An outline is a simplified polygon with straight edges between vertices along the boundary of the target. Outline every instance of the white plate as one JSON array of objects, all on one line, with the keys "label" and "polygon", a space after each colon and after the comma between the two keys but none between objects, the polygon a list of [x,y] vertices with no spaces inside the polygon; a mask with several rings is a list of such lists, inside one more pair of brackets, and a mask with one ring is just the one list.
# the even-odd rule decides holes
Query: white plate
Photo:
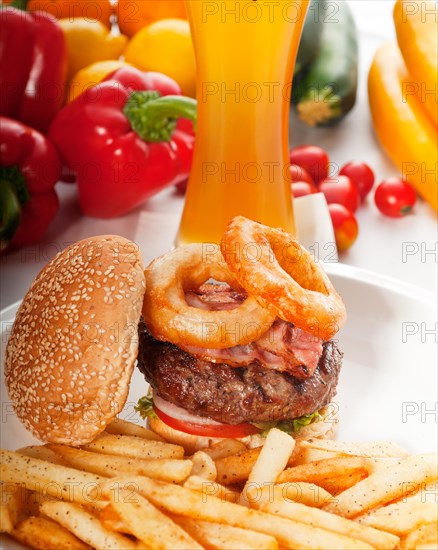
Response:
[{"label": "white plate", "polygon": [[[344,364],[341,374],[336,401],[339,407],[340,423],[338,439],[357,441],[381,440],[386,439],[397,442],[413,453],[435,451],[437,447],[437,395],[436,296],[415,287],[365,271],[340,264],[328,264],[326,268],[336,288],[342,295],[347,307],[348,319],[346,326],[339,334],[339,344],[344,353]],[[37,441],[25,430],[16,417],[9,402],[4,382],[3,363],[5,345],[19,304],[15,304],[1,312],[1,392],[2,414],[1,444],[3,448],[14,449]],[[139,397],[144,394],[145,384],[141,373],[135,369],[128,400],[121,417],[136,422],[140,422],[133,409]],[[0,548],[17,549],[22,548],[6,538],[2,541],[0,536]]]},{"label": "white plate", "polygon": [[438,446],[437,359],[437,295],[394,279],[340,264],[325,266],[334,284],[346,303],[348,322],[339,334],[340,347],[344,352],[344,360],[336,400],[340,408],[340,427],[338,439],[366,441],[380,439],[392,440],[407,448],[411,452],[435,452]]}]

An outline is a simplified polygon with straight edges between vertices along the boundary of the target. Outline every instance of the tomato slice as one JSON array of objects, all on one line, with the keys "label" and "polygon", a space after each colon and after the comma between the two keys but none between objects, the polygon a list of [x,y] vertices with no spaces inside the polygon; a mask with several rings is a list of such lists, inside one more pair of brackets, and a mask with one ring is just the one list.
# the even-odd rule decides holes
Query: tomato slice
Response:
[{"label": "tomato slice", "polygon": [[237,424],[239,425],[221,424],[202,425],[186,422],[172,417],[161,411],[154,403],[154,409],[159,419],[172,428],[189,434],[218,438],[239,438],[259,433],[259,430],[251,424],[247,423]]}]

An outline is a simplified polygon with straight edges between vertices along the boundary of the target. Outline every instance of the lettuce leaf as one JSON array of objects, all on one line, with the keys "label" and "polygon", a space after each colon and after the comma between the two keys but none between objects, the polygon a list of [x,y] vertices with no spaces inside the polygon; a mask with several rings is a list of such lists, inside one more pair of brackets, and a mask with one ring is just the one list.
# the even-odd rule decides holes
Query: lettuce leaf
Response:
[{"label": "lettuce leaf", "polygon": [[252,423],[261,430],[261,435],[266,436],[269,430],[275,427],[276,428],[289,434],[295,434],[302,428],[320,420],[323,418],[318,410],[316,412],[306,415],[297,418],[292,420],[284,420],[276,422]]},{"label": "lettuce leaf", "polygon": [[140,414],[141,418],[145,419],[150,418],[158,418],[153,408],[153,399],[151,394],[147,394],[149,395],[144,396],[139,399],[137,404],[134,409]]}]

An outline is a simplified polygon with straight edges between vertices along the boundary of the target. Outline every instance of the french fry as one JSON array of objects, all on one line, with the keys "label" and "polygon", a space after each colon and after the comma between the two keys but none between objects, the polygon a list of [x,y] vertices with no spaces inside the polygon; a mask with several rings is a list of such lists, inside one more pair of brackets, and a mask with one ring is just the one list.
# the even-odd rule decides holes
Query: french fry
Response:
[{"label": "french fry", "polygon": [[53,464],[63,465],[66,466],[66,462],[58,455],[46,445],[41,445],[37,446],[29,446],[21,448],[15,451],[25,456],[35,458],[49,462]]},{"label": "french fry", "polygon": [[119,418],[117,418],[112,422],[106,426],[105,431],[110,434],[117,435],[124,435],[140,437],[145,439],[166,442],[166,440],[156,433],[154,431],[150,430],[143,426],[140,426],[131,422],[126,421]]},{"label": "french fry", "polygon": [[215,481],[217,476],[217,472],[215,462],[209,455],[202,451],[197,451],[191,458],[192,464],[193,466],[191,471],[192,475],[198,476],[210,481]]},{"label": "french fry", "polygon": [[[436,497],[438,474],[438,455],[432,454],[406,457],[406,451],[395,444],[385,442],[363,443],[328,442],[316,440],[295,442],[290,436],[276,429],[270,431],[263,447],[249,450],[238,440],[216,441],[208,448],[184,460],[184,447],[163,441],[144,427],[117,420],[93,442],[79,449],[61,445],[45,445],[25,447],[18,452],[0,451],[0,532],[7,532],[19,542],[43,550],[89,550],[94,547],[102,550],[179,549],[273,549],[278,548],[329,549],[435,550],[438,546]],[[246,483],[242,494],[230,486]]]},{"label": "french fry", "polygon": [[343,492],[357,484],[360,481],[367,477],[364,471],[358,470],[358,471],[342,476],[338,476],[334,479],[332,484],[327,486],[330,490],[333,496],[335,496]]},{"label": "french fry", "polygon": [[338,454],[360,456],[367,458],[402,458],[410,455],[405,449],[394,443],[385,441],[367,443],[351,442],[343,442],[326,439],[312,439],[301,442],[302,449],[311,449],[330,452]]},{"label": "french fry", "polygon": [[73,501],[86,504],[96,501],[95,491],[98,485],[105,478],[90,473],[28,457],[12,451],[0,450],[0,476],[3,482],[19,484],[31,491],[36,491],[62,500]]},{"label": "french fry", "polygon": [[278,500],[274,502],[268,502],[260,503],[259,509],[266,512],[310,525],[315,525],[330,532],[342,534],[369,544],[373,547],[383,550],[397,548],[400,541],[398,537],[363,525],[359,525],[356,521],[350,520],[315,508],[311,508],[299,503]]},{"label": "french fry", "polygon": [[137,550],[137,545],[129,539],[129,538],[104,528],[98,518],[77,504],[59,501],[43,502],[40,509],[45,515],[57,522],[74,534],[78,538],[92,547],[101,550]]},{"label": "french fry", "polygon": [[412,531],[405,537],[401,538],[401,548],[404,550],[412,550],[417,549],[427,550],[425,549],[435,550],[438,546],[438,524],[436,521],[432,523],[425,523],[416,529]]},{"label": "french fry", "polygon": [[[47,501],[60,500],[52,496],[34,491],[23,489],[23,499],[21,503],[20,519],[33,516],[40,516],[40,508],[42,503]],[[93,500],[88,501],[86,507],[92,510],[100,510],[106,503],[103,501]]]},{"label": "french fry", "polygon": [[335,497],[333,501],[324,506],[324,510],[349,518],[357,516],[377,506],[382,506],[391,501],[406,495],[408,491],[413,492],[420,489],[423,484],[431,482],[438,478],[437,454],[428,454],[426,455],[414,455],[395,463],[388,464],[380,468],[365,479]]},{"label": "french fry", "polygon": [[364,525],[368,525],[378,529],[384,530],[399,536],[405,535],[417,528],[424,523],[430,523],[438,521],[438,511],[436,503],[424,502],[420,502],[413,500],[404,502],[400,502],[386,506],[369,512],[357,518],[356,521]]},{"label": "french fry", "polygon": [[345,488],[345,483],[350,477],[351,481],[350,486],[358,481],[357,475],[360,479],[367,476],[372,467],[372,463],[368,459],[360,457],[337,457],[304,464],[288,468],[281,473],[277,479],[278,483],[301,481],[309,483],[313,483],[323,488],[331,494],[339,492],[339,488]]},{"label": "french fry", "polygon": [[275,537],[282,547],[308,549],[323,548],[327,550],[341,550],[368,549],[372,548],[370,544],[299,522],[275,516],[232,503],[222,501],[214,497],[203,498],[199,493],[177,485],[173,485],[143,477],[136,478],[116,478],[102,483],[102,489],[104,493],[109,483],[118,482],[121,487],[132,485],[154,505],[173,514],[191,517],[193,519],[225,524],[266,534]]},{"label": "french fry", "polygon": [[18,524],[11,533],[12,537],[22,544],[41,550],[90,550],[90,546],[79,539],[68,530],[52,520],[42,517],[28,517]]},{"label": "french fry", "polygon": [[214,443],[208,448],[202,450],[207,454],[214,460],[227,457],[232,455],[246,451],[246,446],[242,441],[234,439],[224,439]]},{"label": "french fry", "polygon": [[21,507],[20,520],[26,517],[35,516],[39,516],[40,505],[44,500],[48,500],[53,497],[50,497],[33,491],[29,491],[23,488],[19,488],[22,489],[23,499],[21,502],[22,509]]},{"label": "french fry", "polygon": [[105,500],[96,500],[85,505],[85,504],[82,505],[84,508],[94,515],[97,516],[104,510],[107,505],[107,501]]},{"label": "french fry", "polygon": [[249,505],[249,495],[247,491],[256,490],[264,485],[274,483],[286,466],[295,446],[295,441],[289,434],[275,428],[269,431],[264,445],[250,473],[241,495],[239,502],[244,505]]},{"label": "french fry", "polygon": [[261,447],[252,449],[233,455],[215,460],[217,471],[217,481],[225,485],[232,485],[247,480],[254,465],[261,451]]},{"label": "french fry", "polygon": [[110,530],[122,533],[128,533],[129,529],[123,520],[123,519],[109,503],[108,505],[108,501],[105,501],[105,505],[102,509],[98,515],[99,519],[104,527]]},{"label": "french fry", "polygon": [[305,442],[300,442],[302,443],[296,445],[296,448],[299,447],[299,449],[293,459],[291,466],[294,466],[331,458],[343,456],[338,453],[331,452],[323,450],[310,448],[304,448],[300,445]]},{"label": "french fry", "polygon": [[401,499],[403,502],[412,500],[420,502],[430,502],[434,503],[438,502],[438,482],[436,481],[429,483],[424,483],[419,485],[415,484],[415,491],[409,491],[409,486],[406,487],[406,494],[402,495]]},{"label": "french fry", "polygon": [[165,515],[146,499],[139,494],[131,491],[123,490],[116,492],[112,489],[103,493],[110,499],[109,507],[118,516],[119,524],[124,526],[124,531],[137,537],[148,548],[168,550],[188,550],[192,549],[197,550],[202,548],[197,542],[178,525]]},{"label": "french fry", "polygon": [[[35,516],[39,516],[41,503],[54,498],[34,491],[28,490],[20,484],[8,483],[0,485],[2,494],[1,495],[0,513],[1,515],[2,503],[8,511],[10,521],[11,529],[20,521],[28,517]],[[5,523],[1,519],[0,524],[1,527],[5,526]]]},{"label": "french fry", "polygon": [[144,459],[149,458],[169,458],[182,459],[184,455],[184,451],[183,447],[171,444],[153,440],[148,440],[134,436],[115,435],[103,433],[92,442],[83,446],[82,449],[106,454],[123,456],[127,457]]},{"label": "french fry", "polygon": [[237,502],[239,498],[240,493],[228,487],[221,485],[214,481],[210,481],[198,476],[191,475],[184,483],[184,487],[197,491],[206,495],[212,495],[222,500],[233,502]]},{"label": "french fry", "polygon": [[5,532],[10,533],[14,528],[18,521],[20,514],[23,509],[26,496],[26,492],[23,486],[12,483],[6,483],[2,482],[0,485],[0,533]]},{"label": "french fry", "polygon": [[86,451],[62,445],[49,445],[50,449],[61,457],[69,465],[75,468],[82,469],[89,472],[106,477],[114,477],[118,475],[143,475],[169,482],[179,482],[184,480],[190,475],[192,468],[192,463],[190,460],[172,459],[135,459],[131,458]]},{"label": "french fry", "polygon": [[221,550],[225,548],[228,550],[242,550],[243,548],[247,550],[274,550],[278,548],[277,540],[274,537],[260,533],[223,524],[194,520],[190,518],[181,516],[172,516],[172,519],[177,523],[204,547],[214,550]]},{"label": "french fry", "polygon": [[252,491],[249,491],[248,498],[251,506],[259,508],[260,504],[265,502],[288,501],[297,502],[314,507],[321,507],[333,496],[317,485],[304,482],[288,482],[280,484],[270,484],[262,487],[256,488]]}]

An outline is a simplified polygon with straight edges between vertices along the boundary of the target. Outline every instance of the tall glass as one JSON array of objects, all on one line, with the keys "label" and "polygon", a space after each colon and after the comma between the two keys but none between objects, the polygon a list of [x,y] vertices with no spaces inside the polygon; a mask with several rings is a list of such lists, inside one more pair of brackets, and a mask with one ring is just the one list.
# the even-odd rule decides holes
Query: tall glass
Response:
[{"label": "tall glass", "polygon": [[270,226],[281,227],[293,234],[294,226],[288,164],[288,124],[292,75],[300,38],[309,0],[186,0],[196,56],[198,115],[196,145],[183,214],[176,241],[177,245],[193,242],[218,242],[229,220],[236,215],[242,215]]}]

